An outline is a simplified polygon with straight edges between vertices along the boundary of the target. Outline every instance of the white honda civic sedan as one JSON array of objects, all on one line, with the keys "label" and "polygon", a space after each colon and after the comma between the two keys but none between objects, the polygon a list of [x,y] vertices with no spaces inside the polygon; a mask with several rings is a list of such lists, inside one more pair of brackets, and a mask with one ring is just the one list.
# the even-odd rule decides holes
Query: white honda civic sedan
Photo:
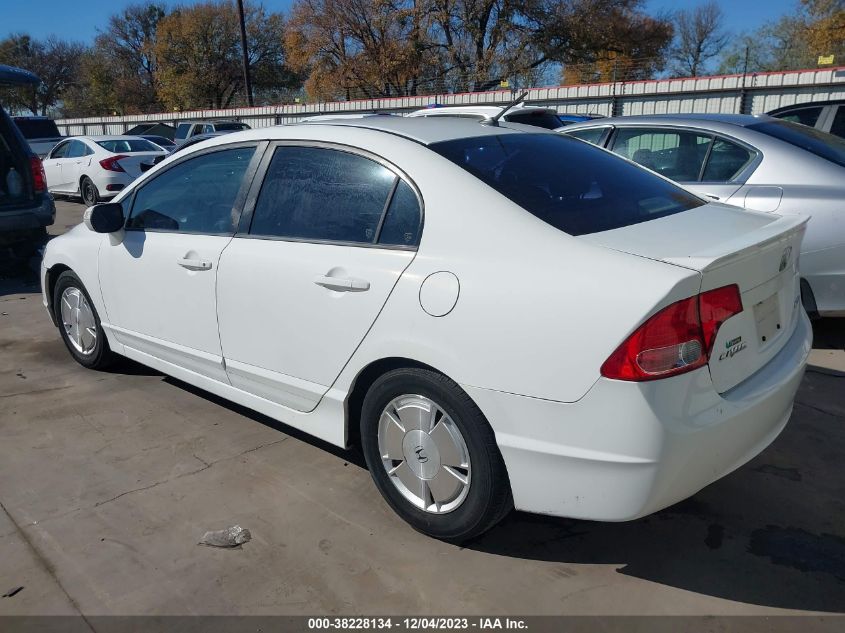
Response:
[{"label": "white honda civic sedan", "polygon": [[608,521],[632,520],[682,500],[746,462],[770,444],[786,425],[811,346],[811,328],[800,303],[797,259],[806,219],[746,211],[707,201],[624,159],[573,138],[458,119],[374,117],[257,129],[211,139],[160,163],[108,203],[87,210],[84,223],[49,243],[42,263],[43,301],[71,355],[85,367],[102,368],[118,353],[342,447],[359,442],[377,487],[399,516],[427,535],[462,541],[490,528],[513,507],[529,512]]}]

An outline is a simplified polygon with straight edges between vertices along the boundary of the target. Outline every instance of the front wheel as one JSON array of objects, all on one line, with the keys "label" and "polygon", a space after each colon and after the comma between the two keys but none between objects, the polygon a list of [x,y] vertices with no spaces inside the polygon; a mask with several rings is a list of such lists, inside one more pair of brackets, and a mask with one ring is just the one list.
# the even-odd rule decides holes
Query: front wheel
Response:
[{"label": "front wheel", "polygon": [[361,428],[362,448],[371,474],[380,492],[395,511],[415,529],[433,537],[453,542],[461,542],[479,535],[497,523],[513,507],[507,473],[492,430],[478,407],[458,385],[441,374],[423,369],[409,368],[391,371],[378,379],[368,391],[362,407]]},{"label": "front wheel", "polygon": [[90,207],[98,203],[100,199],[99,193],[97,188],[93,181],[88,177],[86,176],[81,179],[80,186],[81,196],[85,205]]},{"label": "front wheel", "polygon": [[103,369],[113,361],[114,355],[110,349],[101,325],[100,320],[87,292],[78,277],[70,271],[65,271],[58,277],[53,294],[53,304],[61,336],[68,350],[76,361],[88,369]]}]

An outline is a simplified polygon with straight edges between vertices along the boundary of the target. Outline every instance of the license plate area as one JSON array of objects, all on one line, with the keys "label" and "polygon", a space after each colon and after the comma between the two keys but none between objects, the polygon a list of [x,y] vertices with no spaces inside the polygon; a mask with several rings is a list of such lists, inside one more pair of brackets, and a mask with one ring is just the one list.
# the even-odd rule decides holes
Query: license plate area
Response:
[{"label": "license plate area", "polygon": [[780,304],[778,294],[776,293],[755,305],[753,309],[756,325],[757,340],[759,348],[763,348],[767,346],[778,337],[783,328],[782,318],[780,312]]}]

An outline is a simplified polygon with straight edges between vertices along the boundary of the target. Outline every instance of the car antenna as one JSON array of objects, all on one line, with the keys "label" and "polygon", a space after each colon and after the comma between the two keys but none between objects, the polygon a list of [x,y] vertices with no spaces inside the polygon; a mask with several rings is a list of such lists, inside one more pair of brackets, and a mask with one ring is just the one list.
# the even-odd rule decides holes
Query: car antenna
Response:
[{"label": "car antenna", "polygon": [[528,90],[525,91],[509,103],[498,113],[494,116],[485,119],[481,122],[486,125],[497,126],[500,118],[508,111],[523,101],[528,94]]}]

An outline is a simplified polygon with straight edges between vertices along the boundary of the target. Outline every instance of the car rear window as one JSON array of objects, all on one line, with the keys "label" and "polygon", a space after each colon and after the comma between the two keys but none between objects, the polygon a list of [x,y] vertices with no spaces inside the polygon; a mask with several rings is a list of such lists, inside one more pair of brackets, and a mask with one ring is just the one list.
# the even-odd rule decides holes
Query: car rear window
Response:
[{"label": "car rear window", "polygon": [[526,111],[507,114],[505,117],[508,122],[535,126],[552,130],[560,128],[564,125],[560,120],[557,115],[549,111],[535,110]]},{"label": "car rear window", "polygon": [[817,129],[789,121],[777,119],[753,124],[746,127],[786,142],[845,168],[845,140]]},{"label": "car rear window", "polygon": [[145,139],[117,139],[113,140],[108,140],[98,141],[97,144],[112,153],[124,153],[145,152],[160,151],[160,148]]},{"label": "car rear window", "polygon": [[[219,123],[214,125],[215,131],[239,131],[243,130],[250,129],[248,125],[241,123]],[[212,129],[207,131],[213,131]]]},{"label": "car rear window", "polygon": [[559,134],[503,134],[452,140],[429,145],[431,149],[455,163],[543,221],[571,235],[581,235],[615,229],[671,215],[703,205],[704,201],[675,185],[608,152]]},{"label": "car rear window", "polygon": [[26,139],[53,138],[62,136],[55,123],[55,122],[49,119],[38,119],[16,118],[15,122],[18,128]]}]

